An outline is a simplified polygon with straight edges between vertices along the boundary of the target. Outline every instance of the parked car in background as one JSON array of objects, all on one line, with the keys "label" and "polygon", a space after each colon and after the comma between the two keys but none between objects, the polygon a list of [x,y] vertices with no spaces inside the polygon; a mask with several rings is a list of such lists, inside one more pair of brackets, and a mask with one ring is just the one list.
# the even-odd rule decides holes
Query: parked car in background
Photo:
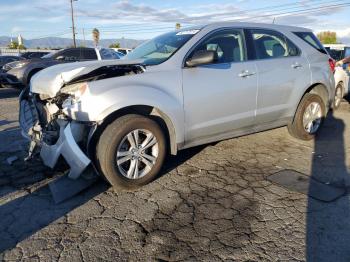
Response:
[{"label": "parked car in background", "polygon": [[33,75],[45,68],[55,65],[65,63],[94,60],[98,60],[119,59],[119,57],[113,50],[104,48],[84,48],[69,48],[50,53],[40,58],[38,58],[23,60],[6,64],[2,69],[7,73],[3,75],[3,84],[8,86],[17,87],[22,87],[28,85]]},{"label": "parked car in background", "polygon": [[[350,83],[349,81],[350,77],[350,64],[345,64],[342,66],[336,66],[334,75],[335,79],[335,95],[334,108],[337,109],[340,105],[343,98],[349,95]],[[350,56],[350,47],[342,44],[330,44],[328,45],[324,45],[326,49],[329,54],[335,61],[339,61],[345,58],[346,57]]]},{"label": "parked car in background", "polygon": [[121,59],[122,58],[126,55],[126,54],[119,52],[115,51]]},{"label": "parked car in background", "polygon": [[21,54],[20,57],[24,58],[25,59],[41,58],[43,56],[49,54],[49,52],[35,52],[29,51],[31,52],[26,52]]},{"label": "parked car in background", "polygon": [[2,68],[5,64],[16,61],[23,60],[24,58],[17,56],[0,56],[0,68]]},{"label": "parked car in background", "polygon": [[227,22],[170,32],[157,37],[139,46],[123,59],[115,61],[95,61],[57,65],[43,70],[32,78],[30,88],[23,91],[20,97],[20,123],[23,135],[31,141],[30,157],[36,146],[45,165],[54,168],[60,155],[64,157],[70,167],[69,177],[76,180],[91,163],[114,187],[133,188],[144,185],[156,178],[168,152],[175,155],[180,150],[195,146],[287,125],[291,135],[302,140],[311,140],[320,128],[334,98],[334,78],[328,54],[322,45],[310,30],[297,27],[282,26],[274,24],[232,23]]},{"label": "parked car in background", "polygon": [[115,51],[121,53],[125,55],[129,54],[128,53],[132,52],[132,49],[128,48],[111,48]]},{"label": "parked car in background", "polygon": [[24,59],[18,56],[0,56],[0,88],[4,86],[5,86],[5,80],[2,79],[6,78],[4,76],[6,75],[4,70],[2,68],[5,64],[10,63],[16,61],[22,60]]}]

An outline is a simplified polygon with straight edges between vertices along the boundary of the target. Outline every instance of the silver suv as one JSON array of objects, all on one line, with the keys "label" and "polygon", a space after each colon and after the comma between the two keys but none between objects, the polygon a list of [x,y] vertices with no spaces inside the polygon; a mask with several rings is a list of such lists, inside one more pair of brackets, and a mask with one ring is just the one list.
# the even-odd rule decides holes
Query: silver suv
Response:
[{"label": "silver suv", "polygon": [[238,23],[217,23],[204,26],[166,33],[141,45],[120,61],[95,61],[57,65],[43,70],[32,78],[29,90],[24,90],[20,97],[20,122],[23,135],[31,140],[29,156],[39,151],[44,164],[53,168],[61,155],[71,167],[69,177],[76,180],[90,164],[114,186],[124,188],[134,188],[150,182],[157,176],[168,152],[174,155],[180,150],[194,146],[283,126],[287,126],[292,136],[305,140],[313,139],[334,100],[334,79],[327,52],[309,29],[268,24]]}]

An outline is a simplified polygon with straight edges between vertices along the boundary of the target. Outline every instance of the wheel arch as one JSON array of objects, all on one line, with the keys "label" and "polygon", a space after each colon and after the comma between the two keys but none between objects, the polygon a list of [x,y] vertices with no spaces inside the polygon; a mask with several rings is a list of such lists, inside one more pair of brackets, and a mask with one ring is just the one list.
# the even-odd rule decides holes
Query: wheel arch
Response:
[{"label": "wheel arch", "polygon": [[290,125],[294,120],[295,116],[299,106],[305,94],[310,93],[319,95],[324,103],[327,111],[326,113],[327,113],[329,109],[329,105],[332,105],[332,101],[329,101],[329,93],[326,86],[324,84],[320,83],[315,83],[313,84],[307,88],[299,98],[296,105],[295,105],[293,110],[293,114],[290,120]]},{"label": "wheel arch", "polygon": [[100,136],[107,126],[115,120],[120,117],[129,114],[137,114],[149,117],[158,123],[164,132],[167,142],[169,146],[169,150],[172,155],[177,155],[176,129],[172,121],[168,115],[161,110],[159,108],[147,105],[132,105],[130,106],[124,107],[112,112],[108,115],[93,128],[90,132],[87,143],[87,149],[89,157],[93,159],[95,156],[95,150]]},{"label": "wheel arch", "polygon": [[325,85],[321,83],[314,83],[314,84],[310,86],[307,88],[299,99],[299,100],[294,110],[293,119],[299,106],[301,101],[305,95],[307,93],[319,95],[324,103],[325,106],[327,111],[326,113],[327,113],[330,106],[331,104],[332,106],[332,101],[330,101],[329,91]]},{"label": "wheel arch", "polygon": [[323,101],[326,108],[327,110],[331,104],[329,93],[329,92],[326,86],[320,83],[316,83],[309,87],[304,94],[305,96],[305,93],[309,93],[319,95]]}]

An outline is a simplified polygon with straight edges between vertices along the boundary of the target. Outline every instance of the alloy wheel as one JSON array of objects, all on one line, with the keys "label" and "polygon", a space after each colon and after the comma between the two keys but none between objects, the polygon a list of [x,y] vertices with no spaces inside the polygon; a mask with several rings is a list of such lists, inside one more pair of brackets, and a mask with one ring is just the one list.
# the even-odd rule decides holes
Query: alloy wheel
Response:
[{"label": "alloy wheel", "polygon": [[317,102],[311,102],[307,107],[304,112],[303,119],[303,124],[305,131],[309,133],[309,134],[313,134],[316,133],[319,128],[321,124],[322,118],[322,112],[321,105]]},{"label": "alloy wheel", "polygon": [[157,139],[155,135],[151,132],[147,130],[143,129],[137,129],[130,132],[125,136],[124,136],[119,145],[116,154],[116,164],[121,174],[125,177],[129,179],[139,179],[143,177],[148,174],[155,164],[159,153],[159,148]]}]

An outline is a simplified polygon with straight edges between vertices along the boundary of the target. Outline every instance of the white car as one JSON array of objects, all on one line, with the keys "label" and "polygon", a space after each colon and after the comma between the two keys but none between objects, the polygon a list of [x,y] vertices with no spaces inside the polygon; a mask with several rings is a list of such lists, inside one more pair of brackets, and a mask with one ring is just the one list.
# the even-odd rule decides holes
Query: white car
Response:
[{"label": "white car", "polygon": [[24,90],[20,97],[20,122],[23,134],[31,140],[31,154],[36,145],[46,166],[54,167],[61,155],[69,163],[70,169],[69,178],[77,179],[90,164],[115,187],[133,188],[147,184],[157,177],[167,153],[175,155],[182,149],[287,125],[291,136],[305,140],[312,139],[320,128],[325,117],[334,100],[334,78],[329,55],[313,33],[309,29],[271,24],[239,23],[217,23],[166,33],[142,44],[121,60],[95,61],[57,65],[43,70],[32,78],[29,90]]},{"label": "white car", "polygon": [[125,55],[130,54],[128,53],[132,52],[132,49],[128,48],[111,48],[115,51],[121,53]]},{"label": "white car", "polygon": [[[343,97],[348,96],[349,92],[350,84],[349,80],[350,78],[350,64],[346,64],[342,66],[336,66],[334,75],[335,81],[335,93],[334,108],[337,109],[340,105],[343,98]],[[346,57],[350,56],[350,47],[347,46],[342,44],[330,44],[328,45],[324,45],[329,54],[334,60],[338,61],[343,59]]]}]

